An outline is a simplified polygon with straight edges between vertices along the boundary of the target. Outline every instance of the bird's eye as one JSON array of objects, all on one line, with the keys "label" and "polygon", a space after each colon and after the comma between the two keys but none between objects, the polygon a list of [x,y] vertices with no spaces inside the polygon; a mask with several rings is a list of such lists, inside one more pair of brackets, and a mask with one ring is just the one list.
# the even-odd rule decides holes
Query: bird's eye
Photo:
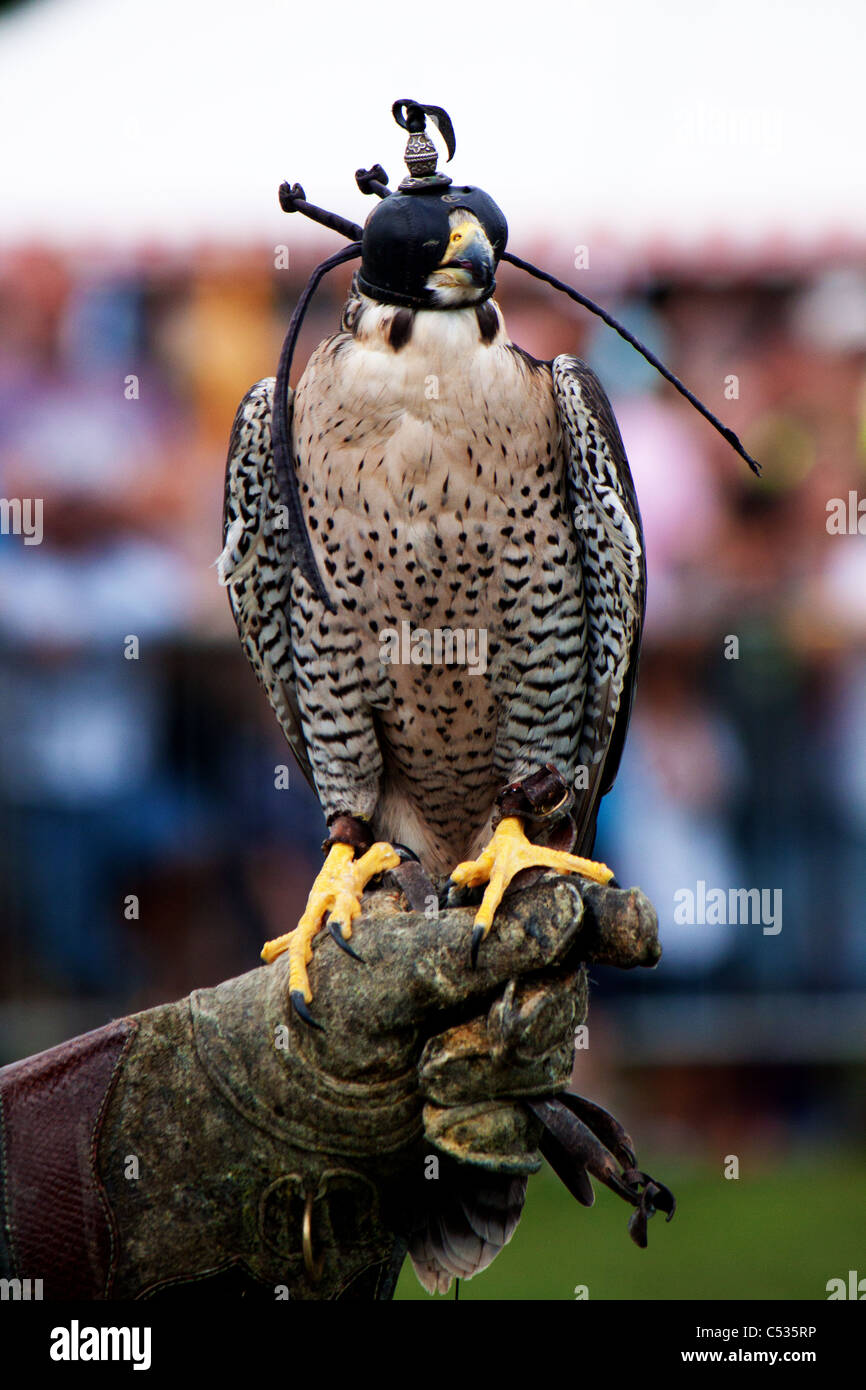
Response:
[{"label": "bird's eye", "polygon": [[450,242],[453,244],[461,240],[461,231],[456,230],[451,233]]}]

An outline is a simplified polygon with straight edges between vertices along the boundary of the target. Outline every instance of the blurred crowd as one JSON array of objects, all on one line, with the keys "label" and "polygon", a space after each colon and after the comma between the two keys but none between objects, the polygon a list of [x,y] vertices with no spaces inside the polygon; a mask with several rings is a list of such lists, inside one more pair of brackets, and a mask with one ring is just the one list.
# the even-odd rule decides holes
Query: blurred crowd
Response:
[{"label": "blurred crowd", "polygon": [[[216,574],[226,445],[236,404],[251,382],[272,372],[307,262],[278,271],[269,252],[208,252],[184,261],[154,255],[126,264],[27,249],[0,264],[0,498],[42,500],[42,543],[0,534],[0,1000],[87,995],[141,1008],[254,966],[261,942],[293,925],[319,860],[324,823],[242,655]],[[658,907],[665,953],[658,990],[844,991],[866,985],[866,642],[866,533],[828,530],[828,503],[866,492],[866,272],[829,261],[790,271],[699,271],[598,287],[597,295],[672,367],[764,465],[760,482],[689,405],[606,327],[510,269],[500,276],[500,298],[513,339],[540,357],[577,351],[598,370],[618,414],[644,517],[649,565],[648,623],[632,728],[618,784],[604,806],[597,849],[623,882],[640,883]],[[783,926],[774,936],[755,923],[677,922],[677,893],[710,887],[782,890]],[[295,357],[300,368],[314,343],[336,327],[348,273],[339,272],[319,292]]]}]

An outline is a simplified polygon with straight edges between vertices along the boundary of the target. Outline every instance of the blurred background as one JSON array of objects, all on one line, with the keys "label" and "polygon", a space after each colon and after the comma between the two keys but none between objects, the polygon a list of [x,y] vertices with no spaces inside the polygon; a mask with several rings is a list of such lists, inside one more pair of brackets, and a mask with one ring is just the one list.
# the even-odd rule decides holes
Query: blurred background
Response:
[{"label": "blurred background", "polygon": [[[577,351],[598,370],[617,411],[644,515],[649,565],[648,621],[634,719],[619,781],[604,807],[596,853],[656,902],[665,957],[654,973],[594,970],[588,1048],[577,1053],[575,1088],[613,1111],[636,1138],[642,1164],[676,1189],[681,1209],[670,1229],[653,1222],[648,1253],[630,1246],[624,1208],[603,1190],[594,1212],[579,1210],[548,1173],[532,1180],[527,1214],[510,1248],[462,1297],[570,1299],[584,1285],[592,1298],[824,1298],[827,1280],[865,1269],[863,1180],[866,1029],[866,524],[856,509],[866,494],[866,185],[863,178],[862,12],[851,4],[723,4],[551,3],[534,12],[479,3],[455,22],[386,2],[367,15],[341,2],[327,12],[256,0],[216,11],[202,0],[44,0],[0,7],[0,847],[0,1064],[256,966],[261,942],[293,926],[321,858],[322,819],[245,661],[216,575],[225,452],[235,406],[251,382],[273,373],[292,307],[313,265],[340,243],[276,207],[280,179],[302,180],[309,198],[362,221],[370,207],[354,187],[353,170],[381,159],[397,183],[404,138],[390,120],[391,101],[407,95],[446,106],[458,132],[454,178],[486,187],[509,216],[512,247],[604,303],[668,363],[764,464],[760,482],[688,405],[602,323],[507,266],[497,292],[513,339],[539,357]],[[678,922],[677,904],[701,888],[767,890],[775,922]],[[350,270],[328,278],[309,312],[296,357],[296,376],[314,344],[336,328]],[[405,1271],[398,1296],[426,1296]]]}]

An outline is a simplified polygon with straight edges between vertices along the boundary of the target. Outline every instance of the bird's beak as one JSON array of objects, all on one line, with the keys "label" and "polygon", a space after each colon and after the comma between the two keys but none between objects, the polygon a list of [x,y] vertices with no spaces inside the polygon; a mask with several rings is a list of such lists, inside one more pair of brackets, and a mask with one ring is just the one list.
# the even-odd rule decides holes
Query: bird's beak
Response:
[{"label": "bird's beak", "polygon": [[452,272],[463,272],[459,278],[466,284],[486,289],[492,284],[494,276],[494,258],[490,247],[485,238],[476,236],[466,244],[461,245],[452,258],[442,262],[440,268]]}]

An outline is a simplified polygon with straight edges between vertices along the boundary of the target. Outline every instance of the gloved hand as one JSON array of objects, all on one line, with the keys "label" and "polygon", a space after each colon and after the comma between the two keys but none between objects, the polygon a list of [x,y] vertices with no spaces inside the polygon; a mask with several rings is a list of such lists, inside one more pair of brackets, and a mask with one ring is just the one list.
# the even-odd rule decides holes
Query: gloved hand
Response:
[{"label": "gloved hand", "polygon": [[[390,1297],[408,1247],[426,1287],[444,1287],[450,1275],[482,1268],[512,1233],[527,1175],[540,1165],[545,1099],[535,1114],[522,1098],[551,1098],[570,1081],[574,1027],[585,1015],[584,960],[630,965],[656,962],[655,915],[643,895],[548,877],[503,905],[474,971],[469,964],[472,911],[458,907],[431,918],[401,909],[397,892],[370,894],[351,938],[361,963],[319,937],[311,966],[321,1030],[310,1029],[289,1008],[285,959],[172,1004],[146,1011],[0,1072],[7,1168],[4,1175],[9,1229],[5,1276],[44,1279],[44,1297],[151,1297],[210,1291],[282,1298]],[[568,1162],[604,1174],[617,1167],[596,1143]],[[65,1232],[62,1254],[51,1236],[60,1218]],[[454,1230],[455,1201],[468,1225]]]}]

